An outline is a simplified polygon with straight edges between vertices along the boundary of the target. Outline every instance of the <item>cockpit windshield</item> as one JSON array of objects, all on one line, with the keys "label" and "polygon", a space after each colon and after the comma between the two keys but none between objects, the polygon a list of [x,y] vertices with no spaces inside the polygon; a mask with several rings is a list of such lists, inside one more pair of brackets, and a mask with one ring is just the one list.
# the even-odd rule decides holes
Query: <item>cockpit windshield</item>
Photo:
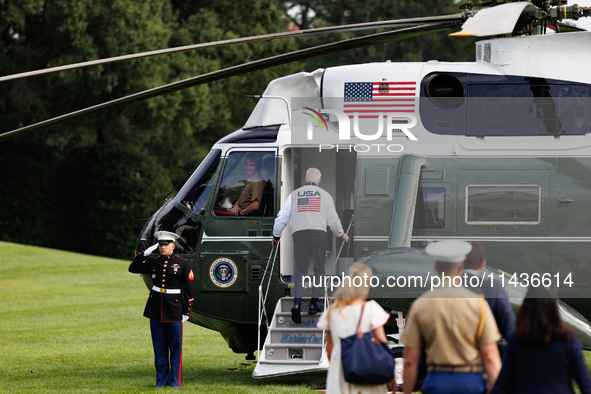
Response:
[{"label": "cockpit windshield", "polygon": [[183,187],[175,199],[187,207],[200,215],[204,214],[206,205],[212,189],[214,177],[220,161],[221,149],[214,149],[206,157],[199,166],[195,172]]}]

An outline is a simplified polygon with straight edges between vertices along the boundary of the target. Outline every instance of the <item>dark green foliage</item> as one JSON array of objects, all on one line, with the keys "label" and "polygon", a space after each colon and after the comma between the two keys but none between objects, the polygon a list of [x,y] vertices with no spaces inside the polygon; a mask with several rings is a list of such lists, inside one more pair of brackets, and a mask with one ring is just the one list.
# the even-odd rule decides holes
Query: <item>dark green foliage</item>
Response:
[{"label": "dark green foliage", "polygon": [[115,145],[105,145],[76,149],[70,152],[59,170],[59,176],[57,180],[59,217],[56,226],[60,229],[56,243],[67,245],[69,250],[111,257],[133,256],[133,247],[140,231],[145,223],[142,219],[148,219],[162,204],[164,195],[172,186],[165,170],[155,159],[133,149],[125,149]]},{"label": "dark green foliage", "polygon": [[57,216],[55,189],[55,161],[50,150],[45,146],[36,144],[18,145],[8,143],[0,148],[0,162],[2,185],[2,192],[0,192],[0,218],[1,238],[6,241],[43,246],[51,246],[53,237],[51,224],[56,222]]}]

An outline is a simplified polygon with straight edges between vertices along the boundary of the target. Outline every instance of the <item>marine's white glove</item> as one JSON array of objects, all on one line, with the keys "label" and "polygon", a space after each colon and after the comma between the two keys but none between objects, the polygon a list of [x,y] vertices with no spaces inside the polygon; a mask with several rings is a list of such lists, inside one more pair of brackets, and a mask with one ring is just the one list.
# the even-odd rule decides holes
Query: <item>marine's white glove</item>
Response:
[{"label": "marine's white glove", "polygon": [[158,248],[159,244],[157,243],[148,248],[144,251],[144,256],[146,257],[150,255],[154,250]]},{"label": "marine's white glove", "polygon": [[185,315],[182,315],[182,321],[183,323],[189,320],[189,316]]}]

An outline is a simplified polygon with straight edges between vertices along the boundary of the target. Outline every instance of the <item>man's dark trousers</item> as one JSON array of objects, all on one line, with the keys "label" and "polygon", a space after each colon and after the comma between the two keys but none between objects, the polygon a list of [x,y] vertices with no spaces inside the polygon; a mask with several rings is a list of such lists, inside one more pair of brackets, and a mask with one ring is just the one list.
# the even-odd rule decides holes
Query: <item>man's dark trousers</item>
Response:
[{"label": "man's dark trousers", "polygon": [[[317,230],[303,230],[293,233],[295,261],[295,302],[301,301],[303,290],[303,276],[307,275],[310,255],[313,259],[314,265],[314,275],[316,284],[322,283],[325,273],[325,261],[327,244],[325,231]],[[314,287],[312,291],[312,298],[318,300],[322,287]]]},{"label": "man's dark trousers", "polygon": [[156,386],[159,387],[169,386],[174,387],[181,387],[182,346],[183,324],[181,321],[175,322],[161,322],[150,320],[150,326],[155,357],[156,379]]}]

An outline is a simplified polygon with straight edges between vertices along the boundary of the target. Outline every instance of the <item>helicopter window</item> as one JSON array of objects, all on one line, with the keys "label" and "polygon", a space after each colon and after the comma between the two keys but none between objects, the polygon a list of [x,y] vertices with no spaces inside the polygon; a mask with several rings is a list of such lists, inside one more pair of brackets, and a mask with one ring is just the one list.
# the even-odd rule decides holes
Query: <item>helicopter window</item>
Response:
[{"label": "helicopter window", "polygon": [[211,151],[199,166],[191,178],[181,190],[176,199],[187,207],[200,215],[204,214],[206,205],[210,195],[214,178],[219,162],[221,150],[216,149]]},{"label": "helicopter window", "polygon": [[215,202],[214,214],[218,216],[237,216],[239,211],[241,216],[274,216],[273,208],[276,161],[274,152],[247,152],[241,151],[231,153],[228,157],[225,167],[223,176],[219,186]]},{"label": "helicopter window", "polygon": [[[174,205],[169,203],[164,206],[155,218],[153,231],[170,231],[180,236],[176,242],[177,246],[174,253],[181,254],[194,254],[197,249],[201,227],[201,223],[179,210]],[[150,244],[157,241],[154,239]]]},{"label": "helicopter window", "polygon": [[585,134],[586,98],[587,86],[559,84],[521,84],[470,85],[468,89],[467,122],[466,135],[484,136],[505,135],[568,135]]},{"label": "helicopter window", "polygon": [[538,185],[471,185],[466,187],[466,223],[473,224],[511,223],[514,224],[535,224],[540,222],[540,213],[541,187]]},{"label": "helicopter window", "polygon": [[418,189],[413,229],[441,229],[445,228],[445,188],[441,187],[419,187]]},{"label": "helicopter window", "polygon": [[[501,76],[453,73],[433,73],[424,78],[421,94],[427,98],[420,103],[421,121],[427,130],[436,134],[460,135],[484,137],[489,136],[507,136],[548,135],[556,137],[563,135],[584,135],[587,131],[591,132],[591,117],[586,116],[591,109],[591,103],[588,99],[588,85],[558,80],[518,76]],[[479,45],[477,50],[485,61],[489,47]]]}]

